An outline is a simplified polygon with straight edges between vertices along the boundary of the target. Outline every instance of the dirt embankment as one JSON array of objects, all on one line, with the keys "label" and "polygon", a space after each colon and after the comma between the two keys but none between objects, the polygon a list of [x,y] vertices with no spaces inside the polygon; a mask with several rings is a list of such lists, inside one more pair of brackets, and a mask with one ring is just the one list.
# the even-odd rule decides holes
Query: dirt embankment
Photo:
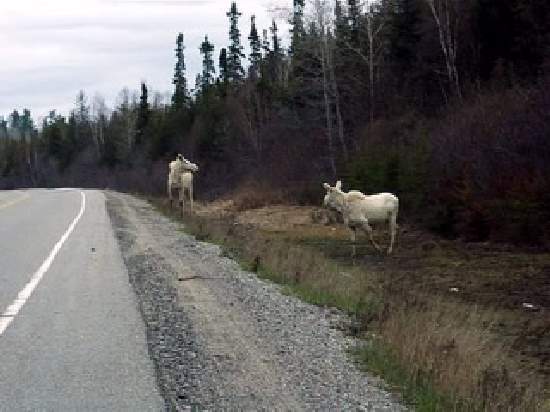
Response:
[{"label": "dirt embankment", "polygon": [[156,364],[159,384],[170,410],[187,410],[191,408],[221,410],[404,410],[395,397],[376,386],[378,380],[363,373],[349,359],[347,351],[355,342],[340,330],[349,320],[346,315],[336,310],[317,307],[282,293],[280,287],[242,270],[236,262],[224,256],[220,247],[198,241],[184,232],[181,224],[163,216],[145,201],[117,193],[107,193],[108,208],[147,328],[150,352]]},{"label": "dirt embankment", "polygon": [[[531,313],[529,318],[546,318],[550,309],[550,253],[534,250],[519,249],[513,246],[484,243],[470,243],[446,240],[404,224],[400,226],[397,251],[388,259],[375,254],[365,237],[358,240],[356,257],[352,257],[352,249],[348,231],[340,224],[327,224],[326,212],[321,208],[279,205],[236,212],[231,201],[223,201],[198,206],[197,217],[220,223],[225,222],[261,231],[265,234],[316,247],[328,257],[342,263],[364,267],[368,270],[401,275],[400,280],[407,287],[425,285],[434,293],[446,294],[457,288],[459,293],[453,296],[469,302],[511,310],[526,309]],[[379,229],[376,236],[383,245],[389,238]],[[530,304],[533,308],[524,308],[524,303]]]},{"label": "dirt embankment", "polygon": [[[241,211],[230,200],[199,206],[194,218],[186,218],[187,226],[198,235],[224,244],[262,274],[301,291],[310,301],[338,306],[358,315],[362,322],[361,330],[366,331],[376,329],[392,343],[403,362],[414,365],[413,372],[433,375],[437,386],[448,392],[461,385],[458,395],[495,407],[525,407],[536,404],[547,395],[538,393],[550,387],[550,253],[492,244],[476,244],[445,240],[403,224],[400,229],[397,251],[390,257],[376,255],[364,236],[359,239],[354,258],[347,230],[339,224],[327,224],[319,208],[287,206],[273,206]],[[379,230],[376,237],[383,245],[388,239],[384,232]],[[456,374],[448,371],[457,368]]]}]

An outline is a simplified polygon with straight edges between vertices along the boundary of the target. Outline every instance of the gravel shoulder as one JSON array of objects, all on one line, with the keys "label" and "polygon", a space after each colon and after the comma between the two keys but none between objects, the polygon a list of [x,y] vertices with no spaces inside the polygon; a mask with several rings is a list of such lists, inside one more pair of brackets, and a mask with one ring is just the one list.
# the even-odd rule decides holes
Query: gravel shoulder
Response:
[{"label": "gravel shoulder", "polygon": [[159,386],[169,410],[209,409],[254,410],[353,410],[396,411],[405,409],[393,396],[379,387],[379,380],[362,372],[348,359],[347,350],[356,343],[336,327],[347,321],[346,316],[334,310],[317,307],[283,294],[279,286],[259,279],[253,274],[243,271],[235,261],[223,256],[220,247],[198,241],[183,232],[181,225],[163,216],[144,200],[114,192],[106,192],[108,211],[146,324],[149,352],[155,363]]}]

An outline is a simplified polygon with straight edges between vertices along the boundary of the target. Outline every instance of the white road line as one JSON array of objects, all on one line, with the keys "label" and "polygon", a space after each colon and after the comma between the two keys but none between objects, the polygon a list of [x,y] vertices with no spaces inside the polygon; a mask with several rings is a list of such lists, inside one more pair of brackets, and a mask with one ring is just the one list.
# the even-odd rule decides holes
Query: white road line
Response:
[{"label": "white road line", "polygon": [[17,315],[26,302],[32,294],[44,275],[50,267],[59,251],[74,229],[84,213],[86,205],[86,198],[84,192],[81,191],[81,207],[79,212],[66,231],[60,239],[55,245],[49,255],[39,268],[34,274],[31,279],[19,293],[17,297],[13,302],[0,316],[0,337],[2,335]]}]

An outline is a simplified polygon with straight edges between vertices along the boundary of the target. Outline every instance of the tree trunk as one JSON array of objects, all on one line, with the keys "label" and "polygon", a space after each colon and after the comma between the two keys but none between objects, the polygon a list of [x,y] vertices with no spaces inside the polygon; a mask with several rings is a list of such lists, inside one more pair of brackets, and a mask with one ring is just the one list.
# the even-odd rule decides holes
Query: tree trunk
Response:
[{"label": "tree trunk", "polygon": [[[450,87],[454,89],[457,97],[461,100],[462,98],[459,75],[456,63],[458,44],[457,32],[458,20],[458,13],[455,12],[454,22],[451,13],[449,1],[454,0],[425,0],[429,6],[438,30],[440,44],[445,60],[447,75]],[[439,6],[436,5],[436,1]]]},{"label": "tree trunk", "polygon": [[329,156],[329,165],[333,177],[336,177],[336,170],[333,137],[333,128],[332,113],[329,92],[329,87],[327,63],[327,58],[328,50],[326,37],[323,33],[320,44],[322,77],[323,81],[323,91],[325,110],[326,129],[327,133]]},{"label": "tree trunk", "polygon": [[330,61],[330,67],[331,83],[335,101],[335,108],[337,125],[338,131],[338,135],[342,148],[343,154],[345,159],[348,160],[349,156],[349,151],[345,139],[344,124],[341,112],[340,97],[338,85],[334,69],[334,62]]}]

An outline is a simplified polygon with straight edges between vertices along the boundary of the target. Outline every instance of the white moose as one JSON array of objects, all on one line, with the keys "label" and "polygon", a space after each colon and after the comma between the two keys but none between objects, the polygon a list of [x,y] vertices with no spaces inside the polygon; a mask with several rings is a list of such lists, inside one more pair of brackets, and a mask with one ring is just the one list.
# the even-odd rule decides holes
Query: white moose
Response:
[{"label": "white moose", "polygon": [[334,188],[325,182],[323,185],[327,192],[324,198],[324,206],[330,209],[335,210],[342,214],[344,224],[352,230],[351,239],[355,244],[356,238],[356,230],[361,229],[366,232],[369,237],[370,241],[377,251],[382,251],[373,238],[372,228],[370,224],[378,224],[388,222],[391,238],[390,245],[387,251],[388,255],[392,253],[394,243],[397,229],[397,219],[399,203],[398,198],[394,195],[390,193],[382,193],[370,195],[366,195],[358,191],[342,192],[342,182],[338,180]]},{"label": "white moose", "polygon": [[198,166],[184,158],[181,154],[178,154],[176,160],[169,162],[169,169],[167,189],[171,208],[173,203],[172,194],[172,189],[178,189],[179,193],[179,201],[182,206],[182,214],[185,212],[185,192],[187,192],[189,196],[191,214],[193,210],[193,173],[198,172]]}]

